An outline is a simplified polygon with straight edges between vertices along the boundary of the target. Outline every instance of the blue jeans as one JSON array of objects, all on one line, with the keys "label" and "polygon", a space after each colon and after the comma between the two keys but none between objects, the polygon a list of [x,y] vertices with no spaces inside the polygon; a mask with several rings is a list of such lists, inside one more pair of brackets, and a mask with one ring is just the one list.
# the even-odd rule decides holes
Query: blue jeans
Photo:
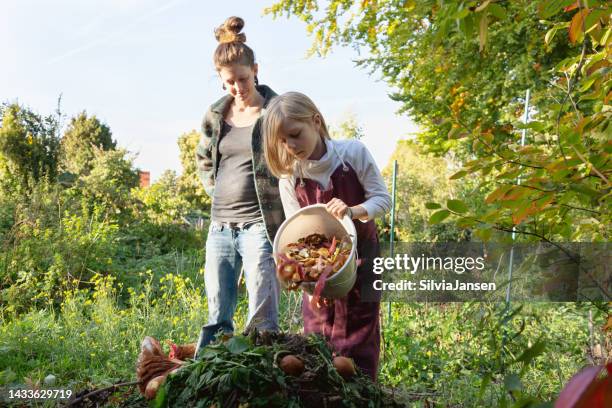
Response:
[{"label": "blue jeans", "polygon": [[241,227],[231,227],[214,221],[210,224],[206,245],[205,284],[209,312],[208,323],[202,327],[196,350],[196,359],[201,349],[212,341],[219,330],[228,333],[233,332],[233,318],[237,303],[238,281],[240,271],[243,266],[248,296],[248,310],[247,327],[255,327],[260,330],[278,331],[278,316],[279,286],[276,276],[271,244],[267,238],[265,225],[262,221]]}]

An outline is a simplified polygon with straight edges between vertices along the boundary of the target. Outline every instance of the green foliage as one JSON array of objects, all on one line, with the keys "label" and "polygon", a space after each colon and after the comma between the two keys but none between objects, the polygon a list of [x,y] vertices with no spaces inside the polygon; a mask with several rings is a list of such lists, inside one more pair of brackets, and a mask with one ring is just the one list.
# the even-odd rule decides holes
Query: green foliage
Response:
[{"label": "green foliage", "polygon": [[364,131],[362,127],[358,122],[354,114],[350,113],[341,121],[337,127],[329,126],[329,130],[330,136],[334,139],[353,139],[360,140],[364,135]]},{"label": "green foliage", "polygon": [[68,183],[55,183],[42,180],[32,185],[28,194],[4,194],[0,196],[0,243],[2,250],[0,261],[0,299],[6,313],[17,316],[30,310],[45,307],[57,307],[71,290],[92,287],[92,277],[98,274],[114,276],[122,284],[134,284],[134,273],[151,270],[157,275],[175,271],[185,252],[197,261],[190,261],[193,268],[199,268],[203,258],[201,252],[203,236],[199,231],[185,225],[184,216],[193,208],[181,193],[175,175],[164,177],[150,189],[137,188],[138,176],[126,151],[121,149],[105,150],[92,145],[88,171]]},{"label": "green foliage", "polygon": [[[612,38],[609,2],[593,1],[586,4],[567,1],[547,1],[483,2],[458,0],[449,2],[384,0],[358,2],[332,1],[321,11],[316,1],[282,0],[265,11],[274,16],[295,15],[307,23],[307,30],[314,35],[313,50],[324,56],[336,44],[350,45],[368,52],[369,57],[357,63],[382,74],[384,80],[397,90],[393,96],[421,127],[419,141],[427,150],[439,153],[451,151],[465,166],[450,178],[459,180],[468,175],[479,180],[478,190],[491,194],[476,207],[444,208],[431,221],[439,221],[448,209],[462,227],[475,229],[484,239],[492,229],[509,232],[514,229],[525,239],[569,241],[607,241],[610,235],[610,144],[610,45]],[[520,137],[523,96],[529,88],[532,120],[528,127],[526,146],[521,146]]]},{"label": "green foliage", "polygon": [[[138,256],[144,258],[165,253],[172,253],[192,248],[204,248],[204,235],[201,231],[204,227],[202,214],[197,205],[189,201],[190,196],[182,193],[180,182],[174,171],[167,170],[163,173],[157,181],[150,186],[131,189],[131,197],[135,202],[133,211],[135,219],[130,223],[129,245],[135,245],[139,252],[144,249],[143,253]],[[151,246],[148,241],[153,241],[157,245]],[[154,253],[145,249],[155,249]]]},{"label": "green foliage", "polygon": [[90,163],[90,170],[88,174],[81,176],[77,189],[82,195],[93,203],[101,204],[118,214],[129,208],[131,200],[130,190],[139,185],[139,177],[137,172],[133,166],[133,158],[128,155],[127,151],[123,149],[113,150],[104,150],[94,146],[92,150],[93,156]]},{"label": "green foliage", "polygon": [[180,159],[182,167],[182,172],[178,181],[180,192],[196,209],[203,211],[210,208],[210,198],[205,191],[202,183],[198,176],[197,172],[195,159],[196,153],[196,148],[200,138],[200,133],[193,130],[190,132],[185,133],[178,138],[178,143],[180,151]]},{"label": "green foliage", "polygon": [[96,155],[95,148],[106,151],[115,149],[116,145],[109,127],[100,121],[96,116],[88,117],[85,110],[71,119],[70,123],[61,140],[61,166],[63,170],[79,175],[89,173]]},{"label": "green foliage", "polygon": [[[536,3],[526,0],[501,3],[485,2],[480,8],[477,1],[453,1],[442,3],[433,0],[416,2],[393,0],[350,2],[339,0],[329,2],[324,11],[319,9],[316,0],[307,2],[287,0],[278,2],[266,11],[276,17],[284,14],[295,15],[307,23],[307,31],[314,36],[313,51],[323,55],[327,54],[335,44],[352,46],[367,52],[368,58],[357,59],[357,64],[379,72],[384,80],[396,91],[391,98],[401,103],[401,111],[406,112],[424,129],[420,136],[432,151],[443,152],[462,143],[454,139],[462,137],[461,127],[453,128],[453,124],[468,128],[479,127],[486,129],[498,123],[502,124],[515,117],[515,111],[521,107],[520,98],[526,89],[545,89],[551,76],[548,70],[564,58],[568,48],[567,40],[559,36],[546,48],[540,40],[546,32],[546,25],[535,19]],[[470,143],[463,142],[465,149]]]},{"label": "green foliage", "polygon": [[[541,42],[550,43],[555,32],[569,30],[570,41],[582,46],[566,54],[566,58],[550,70],[551,85],[536,96],[540,102],[533,121],[527,125],[516,125],[528,133],[528,142],[522,147],[517,136],[502,129],[483,132],[479,129],[468,130],[475,145],[482,147],[489,155],[482,154],[478,159],[464,163],[463,173],[473,175],[480,174],[482,185],[488,186],[491,191],[485,201],[488,205],[485,211],[469,216],[473,220],[483,221],[476,225],[482,229],[493,228],[509,232],[514,226],[519,232],[539,239],[563,241],[608,241],[610,236],[610,177],[612,173],[609,157],[610,107],[608,94],[611,84],[609,56],[612,27],[610,23],[610,6],[594,2],[591,7],[574,11],[568,10],[556,17],[562,20],[553,25]],[[550,3],[542,3],[540,10],[543,15],[550,16],[562,12],[560,7],[552,9]],[[581,27],[585,16],[592,16],[585,27]],[[589,32],[586,37],[581,30]]]},{"label": "green foliage", "polygon": [[139,200],[143,205],[140,212],[141,216],[145,216],[150,221],[156,224],[168,224],[176,222],[181,222],[181,218],[186,212],[190,210],[191,204],[186,197],[180,193],[179,179],[174,171],[166,170],[157,181],[148,187],[134,189],[132,192],[133,197]]},{"label": "green foliage", "polygon": [[[517,400],[549,401],[555,398],[564,383],[585,364],[585,347],[589,340],[588,305],[556,304],[529,304],[518,310],[487,304],[393,304],[393,321],[385,320],[382,329],[385,342],[381,356],[381,373],[378,380],[384,385],[401,387],[396,392],[411,397],[413,407],[440,404],[467,406],[504,406],[512,406],[506,387],[511,387]],[[142,338],[147,335],[180,343],[193,342],[206,318],[206,304],[201,275],[188,279],[178,274],[169,274],[156,279],[151,272],[136,274],[138,281],[130,288],[122,287],[110,277],[93,276],[94,290],[72,291],[57,310],[43,309],[10,319],[3,313],[0,328],[0,387],[25,387],[25,377],[40,383],[47,374],[57,375],[58,386],[76,391],[96,385],[103,388],[114,381],[135,379],[134,365]],[[246,297],[240,296],[236,330],[244,328]],[[595,331],[605,323],[606,315],[592,308]],[[222,358],[230,353],[220,345],[216,350]],[[222,367],[224,359],[213,363],[210,367]],[[289,299],[284,293],[280,301],[284,303]],[[595,342],[604,342],[604,337],[595,337]],[[128,295],[123,303],[121,292]]]},{"label": "green foliage", "polygon": [[[396,185],[396,206],[397,240],[407,242],[440,242],[464,240],[469,238],[460,229],[448,223],[440,223],[450,214],[446,210],[436,213],[435,217],[430,215],[430,208],[440,208],[436,201],[445,201],[454,195],[463,193],[455,190],[455,186],[448,180],[449,168],[454,163],[449,159],[443,159],[424,152],[414,141],[399,141],[389,163],[398,162],[398,171]],[[383,170],[383,175],[390,186],[392,175],[392,163]],[[435,225],[429,225],[430,216],[433,220]]]},{"label": "green foliage", "polygon": [[[150,335],[160,338],[170,338],[179,343],[194,341],[193,336],[205,322],[207,311],[202,282],[183,276],[169,274],[160,279],[154,278],[152,272],[144,273],[136,274],[138,282],[127,289],[110,276],[92,275],[92,289],[77,289],[69,291],[58,308],[34,310],[17,318],[9,318],[7,313],[0,310],[0,390],[10,384],[25,388],[26,377],[39,384],[46,375],[53,374],[57,377],[57,385],[75,391],[98,384],[128,379],[134,375],[134,364],[143,336]],[[8,394],[3,391],[0,404]]]},{"label": "green foliage", "polygon": [[[51,307],[60,303],[66,292],[87,284],[95,273],[110,270],[114,258],[118,253],[118,225],[108,218],[102,206],[89,204],[86,199],[82,200],[80,209],[70,207],[68,202],[60,197],[61,193],[56,187],[38,186],[29,199],[15,203],[14,212],[15,222],[2,241],[3,255],[0,259],[0,298],[6,312],[19,314],[33,308]],[[67,204],[68,208],[63,210],[62,206]]]},{"label": "green foliage", "polygon": [[58,123],[55,117],[51,116],[43,117],[27,108],[16,104],[12,104],[3,107],[0,119],[0,190],[8,194],[13,193],[28,193],[37,182],[46,179],[54,182],[57,175],[57,167],[59,151]]},{"label": "green foliage", "polygon": [[[307,338],[292,335],[251,332],[246,336],[237,335],[226,341],[207,346],[198,361],[188,365],[169,377],[153,403],[154,407],[177,406],[185,407],[208,406],[214,403],[220,406],[238,406],[245,403],[254,407],[297,407],[325,406],[328,402],[340,407],[399,407],[404,405],[361,372],[347,380],[342,379],[332,364],[332,353],[324,338],[312,335]],[[286,355],[296,355],[304,361],[305,371],[299,378],[285,374],[278,365],[280,359]]]},{"label": "green foliage", "polygon": [[[586,363],[584,349],[588,341],[587,319],[588,305],[556,304],[525,304],[509,308],[501,304],[397,304],[393,305],[393,319],[384,323],[385,351],[382,360],[381,382],[401,386],[410,395],[419,395],[433,403],[443,403],[450,406],[536,406],[541,402],[554,400],[562,386]],[[591,306],[597,326],[601,326],[607,316]],[[422,406],[424,401],[420,401],[413,406]]]}]

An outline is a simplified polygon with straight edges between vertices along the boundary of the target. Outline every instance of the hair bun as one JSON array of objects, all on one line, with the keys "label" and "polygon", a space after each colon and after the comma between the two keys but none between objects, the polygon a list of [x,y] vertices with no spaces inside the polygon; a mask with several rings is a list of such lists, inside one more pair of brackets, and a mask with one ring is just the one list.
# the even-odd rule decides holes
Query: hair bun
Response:
[{"label": "hair bun", "polygon": [[241,32],[245,24],[243,19],[236,16],[232,16],[227,19],[222,25],[215,29],[215,37],[219,43],[239,42],[243,43],[246,42],[246,35]]}]

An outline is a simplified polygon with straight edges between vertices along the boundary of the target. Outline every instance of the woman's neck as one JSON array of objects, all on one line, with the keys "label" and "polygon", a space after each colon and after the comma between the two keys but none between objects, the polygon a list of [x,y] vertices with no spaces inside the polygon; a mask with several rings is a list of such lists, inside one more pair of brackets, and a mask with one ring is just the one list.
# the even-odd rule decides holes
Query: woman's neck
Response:
[{"label": "woman's neck", "polygon": [[261,96],[254,88],[254,92],[252,92],[248,99],[244,101],[234,97],[234,104],[236,108],[240,111],[244,111],[251,108],[261,108],[263,105],[264,99],[262,95]]}]

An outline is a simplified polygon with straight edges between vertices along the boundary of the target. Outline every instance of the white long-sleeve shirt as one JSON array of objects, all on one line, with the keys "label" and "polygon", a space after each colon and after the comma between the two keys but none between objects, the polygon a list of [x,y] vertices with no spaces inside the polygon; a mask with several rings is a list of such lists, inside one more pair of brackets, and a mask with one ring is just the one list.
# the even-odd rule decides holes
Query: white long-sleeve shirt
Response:
[{"label": "white long-sleeve shirt", "polygon": [[298,177],[304,177],[318,182],[324,189],[328,189],[332,173],[344,163],[349,164],[354,169],[365,192],[365,201],[359,204],[366,209],[368,217],[360,220],[364,222],[380,216],[389,211],[391,207],[391,197],[384,182],[381,174],[372,156],[364,144],[357,140],[333,140],[325,139],[326,153],[318,160],[301,160],[297,163],[292,176],[284,177],[279,180],[280,195],[284,211],[287,218],[300,209],[295,190],[295,184]]}]

